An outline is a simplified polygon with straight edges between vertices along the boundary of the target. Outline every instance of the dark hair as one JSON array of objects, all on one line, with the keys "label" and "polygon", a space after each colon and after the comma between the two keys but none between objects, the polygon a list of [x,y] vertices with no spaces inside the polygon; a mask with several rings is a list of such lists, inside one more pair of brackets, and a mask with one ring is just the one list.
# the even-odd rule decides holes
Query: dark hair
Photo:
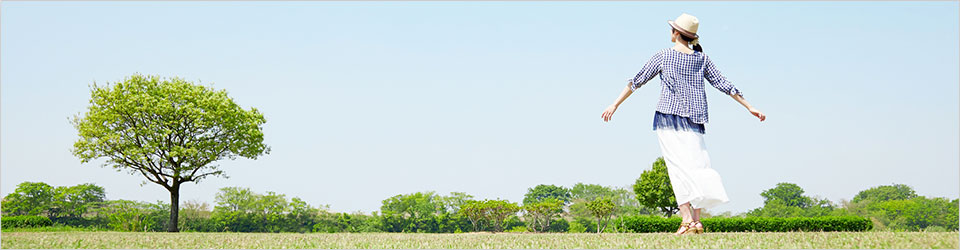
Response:
[{"label": "dark hair", "polygon": [[[694,40],[693,38],[688,38],[690,37],[685,36],[675,28],[672,30],[675,31],[679,33],[681,38],[685,41],[689,42],[688,43]],[[698,44],[693,46],[693,50],[695,51],[702,52],[702,47],[698,42]]]}]

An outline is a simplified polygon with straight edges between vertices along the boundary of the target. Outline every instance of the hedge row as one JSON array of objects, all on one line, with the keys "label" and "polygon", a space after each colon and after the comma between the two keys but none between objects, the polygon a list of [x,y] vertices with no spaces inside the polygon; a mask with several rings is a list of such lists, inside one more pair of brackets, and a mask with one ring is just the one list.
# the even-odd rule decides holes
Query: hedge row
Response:
[{"label": "hedge row", "polygon": [[49,218],[41,216],[3,216],[0,220],[0,227],[5,228],[37,227],[52,226],[53,222]]},{"label": "hedge row", "polygon": [[[823,217],[798,217],[788,218],[766,217],[726,218],[703,218],[702,222],[706,232],[778,232],[801,231],[865,231],[873,228],[873,224],[869,219],[856,216],[825,216]],[[625,230],[635,232],[675,232],[680,225],[681,219],[677,217],[667,218],[652,216],[625,216],[624,220]]]}]

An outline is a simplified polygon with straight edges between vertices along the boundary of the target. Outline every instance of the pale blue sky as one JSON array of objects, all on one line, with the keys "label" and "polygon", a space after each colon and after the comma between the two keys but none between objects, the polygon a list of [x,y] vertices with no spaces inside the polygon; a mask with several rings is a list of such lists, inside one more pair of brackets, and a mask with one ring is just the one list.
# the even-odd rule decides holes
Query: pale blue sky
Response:
[{"label": "pale blue sky", "polygon": [[265,136],[272,153],[259,159],[219,162],[231,177],[184,186],[181,199],[211,202],[219,187],[239,186],[300,197],[314,205],[329,204],[334,211],[376,211],[389,196],[420,191],[465,192],[480,198],[503,198],[520,203],[527,188],[544,183],[570,187],[578,182],[629,187],[660,153],[651,123],[660,88],[659,77],[633,94],[607,124],[599,116],[652,54],[671,45],[666,21],[686,12],[699,17],[702,46],[726,77],[744,92],[745,98],[769,116],[762,124],[731,99],[713,88],[707,88],[711,119],[705,137],[714,168],[720,173],[731,201],[710,212],[743,212],[763,205],[759,193],[779,182],[797,183],[811,195],[838,201],[869,187],[895,183],[911,185],[920,195],[957,198],[960,176],[958,117],[958,1],[946,2],[368,2],[2,2],[0,24],[0,194],[7,195],[22,181],[42,181],[56,186],[92,182],[106,188],[109,199],[170,200],[166,190],[139,177],[81,162],[69,152],[77,133],[67,118],[86,109],[90,84],[117,81],[136,72],[181,77],[226,89],[241,106],[258,108],[266,115]]}]

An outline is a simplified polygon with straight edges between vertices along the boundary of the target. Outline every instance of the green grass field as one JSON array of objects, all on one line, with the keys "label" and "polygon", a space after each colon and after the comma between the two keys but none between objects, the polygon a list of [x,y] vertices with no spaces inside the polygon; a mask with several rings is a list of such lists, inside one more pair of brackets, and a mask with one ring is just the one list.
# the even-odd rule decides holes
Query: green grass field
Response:
[{"label": "green grass field", "polygon": [[391,233],[339,233],[335,234],[315,233],[302,234],[292,233],[155,233],[107,232],[2,232],[2,248],[224,248],[450,248],[956,248],[960,247],[960,234],[953,232],[804,232],[778,233],[708,233],[700,235],[675,236],[665,233],[647,233],[643,234],[623,233],[602,234],[520,233],[411,234]]}]

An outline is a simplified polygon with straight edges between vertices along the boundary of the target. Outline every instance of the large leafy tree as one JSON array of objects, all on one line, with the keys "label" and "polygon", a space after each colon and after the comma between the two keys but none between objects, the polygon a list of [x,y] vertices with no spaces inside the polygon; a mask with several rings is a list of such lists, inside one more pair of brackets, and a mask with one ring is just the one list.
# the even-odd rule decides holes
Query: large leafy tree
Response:
[{"label": "large leafy tree", "polygon": [[434,218],[439,212],[443,211],[443,198],[432,191],[426,192],[418,192],[411,194],[402,194],[391,197],[382,201],[381,212],[389,231],[396,232],[407,232],[428,231]]},{"label": "large leafy tree", "polygon": [[449,196],[443,196],[439,197],[440,202],[442,205],[444,211],[451,214],[458,214],[459,210],[470,200],[474,197],[463,192],[451,192]]},{"label": "large leafy tree", "polygon": [[909,230],[914,231],[924,229],[931,226],[936,226],[951,230],[957,230],[958,226],[958,199],[951,200],[941,197],[928,198],[923,196],[919,196],[909,199],[894,199],[867,203],[865,210],[867,216],[875,218],[886,228],[897,230]]},{"label": "large leafy tree", "polygon": [[785,183],[779,183],[773,188],[764,191],[760,194],[764,199],[765,204],[775,200],[779,200],[786,206],[803,208],[807,208],[814,205],[814,200],[810,197],[804,196],[804,190],[796,184],[783,182]]},{"label": "large leafy tree", "polygon": [[613,189],[609,187],[605,187],[597,184],[591,184],[577,183],[570,189],[573,200],[580,199],[591,201],[601,197],[611,197],[615,195]]},{"label": "large leafy tree", "polygon": [[54,199],[54,205],[56,209],[60,214],[76,218],[82,217],[90,209],[101,205],[105,200],[105,188],[89,183],[74,186],[66,187],[57,187]]},{"label": "large leafy tree", "polygon": [[54,199],[56,195],[55,188],[43,182],[23,182],[18,185],[14,192],[7,195],[2,202],[2,212],[11,215],[40,215],[49,211],[54,203]]},{"label": "large leafy tree", "polygon": [[515,203],[505,200],[498,199],[494,200],[484,200],[484,206],[487,210],[487,215],[492,227],[493,227],[494,232],[502,232],[505,221],[509,216],[514,215],[520,210],[520,206]]},{"label": "large leafy tree", "polygon": [[260,194],[254,193],[250,188],[232,187],[223,187],[215,196],[215,200],[217,204],[214,210],[220,212],[253,212],[258,210],[257,205],[260,198]]},{"label": "large leafy tree", "polygon": [[876,201],[899,200],[906,200],[918,197],[915,191],[911,187],[904,184],[894,184],[892,185],[883,185],[864,190],[860,192],[853,198],[852,202],[857,203],[863,201]]},{"label": "large leafy tree", "polygon": [[183,183],[198,182],[205,178],[225,175],[214,162],[224,159],[234,159],[239,156],[254,159],[270,150],[263,142],[262,124],[266,122],[264,117],[256,108],[242,109],[225,91],[195,84],[179,78],[163,78],[136,74],[119,82],[102,86],[94,84],[91,90],[90,105],[86,113],[75,116],[72,122],[81,137],[74,143],[73,153],[85,163],[100,158],[106,158],[105,165],[140,176],[167,189],[171,197],[169,232],[177,232],[178,210],[180,188]]},{"label": "large leafy tree", "polygon": [[549,228],[552,221],[556,216],[563,212],[563,202],[551,197],[552,198],[547,198],[538,202],[525,204],[521,207],[529,218],[530,223],[530,227],[539,232],[544,232]]},{"label": "large leafy tree", "polygon": [[678,212],[679,210],[669,177],[667,172],[667,168],[665,162],[661,156],[654,161],[651,169],[643,171],[633,187],[637,199],[641,205],[648,207],[656,207],[668,217]]},{"label": "large leafy tree", "polygon": [[24,182],[19,184],[16,190],[5,197],[2,204],[3,212],[10,215],[40,215],[45,213],[46,216],[53,218],[66,216],[77,218],[81,216],[91,209],[100,206],[105,200],[105,190],[101,187],[89,183],[72,186],[60,186],[54,187],[42,182]]},{"label": "large leafy tree", "polygon": [[572,201],[572,195],[569,189],[560,186],[552,185],[541,184],[529,189],[524,198],[523,203],[526,204],[539,202],[548,198],[553,198],[562,201],[565,205]]},{"label": "large leafy tree", "polygon": [[776,217],[813,217],[833,215],[842,215],[847,212],[844,210],[837,210],[837,205],[827,199],[808,196],[804,195],[804,190],[794,183],[779,183],[773,188],[764,191],[760,194],[764,199],[764,206],[754,209],[746,213],[747,216]]},{"label": "large leafy tree", "polygon": [[601,197],[587,203],[586,204],[587,207],[597,219],[597,233],[601,233],[606,227],[608,222],[613,214],[616,208],[616,204],[608,197]]},{"label": "large leafy tree", "polygon": [[460,215],[467,218],[471,223],[473,225],[474,231],[480,231],[482,228],[482,224],[486,218],[487,209],[483,201],[471,200],[466,200],[463,205],[459,208],[458,213]]}]

